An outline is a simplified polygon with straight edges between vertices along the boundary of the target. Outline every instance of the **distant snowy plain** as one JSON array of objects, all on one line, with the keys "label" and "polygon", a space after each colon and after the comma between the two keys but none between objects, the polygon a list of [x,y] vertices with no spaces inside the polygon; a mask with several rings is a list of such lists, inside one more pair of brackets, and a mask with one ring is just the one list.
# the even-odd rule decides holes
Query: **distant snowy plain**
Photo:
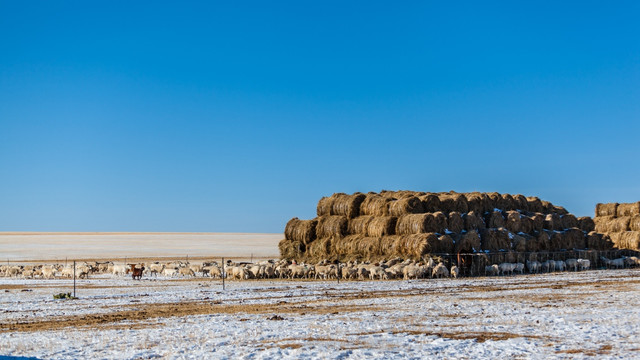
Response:
[{"label": "distant snowy plain", "polygon": [[599,270],[504,277],[398,281],[353,281],[340,283],[323,281],[228,281],[224,291],[220,280],[163,278],[134,281],[129,278],[106,275],[78,281],[77,300],[53,300],[53,294],[72,291],[72,281],[0,278],[0,356],[33,357],[47,359],[142,359],[157,358],[180,359],[196,358],[229,359],[296,359],[337,358],[342,359],[475,358],[612,358],[627,359],[640,357],[640,269]]}]

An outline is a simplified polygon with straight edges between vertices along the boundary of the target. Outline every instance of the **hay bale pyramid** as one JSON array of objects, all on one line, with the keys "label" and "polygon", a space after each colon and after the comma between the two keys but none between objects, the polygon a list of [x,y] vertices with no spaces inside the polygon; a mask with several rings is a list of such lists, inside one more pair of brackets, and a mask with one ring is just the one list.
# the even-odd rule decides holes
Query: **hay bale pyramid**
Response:
[{"label": "hay bale pyramid", "polygon": [[464,193],[450,192],[436,193],[405,191],[382,191],[378,193],[357,193],[351,194],[337,193],[319,200],[317,207],[317,217],[310,220],[291,219],[285,226],[285,239],[279,243],[281,258],[301,261],[338,260],[367,260],[374,261],[399,257],[406,259],[419,259],[428,254],[490,253],[503,251],[526,252],[555,251],[577,249],[603,250],[612,248],[612,244],[608,237],[594,231],[596,225],[590,217],[576,217],[561,207],[535,197],[495,193]]},{"label": "hay bale pyramid", "polygon": [[600,203],[596,205],[594,221],[596,231],[608,235],[616,247],[622,249],[640,250],[640,201],[633,203]]}]

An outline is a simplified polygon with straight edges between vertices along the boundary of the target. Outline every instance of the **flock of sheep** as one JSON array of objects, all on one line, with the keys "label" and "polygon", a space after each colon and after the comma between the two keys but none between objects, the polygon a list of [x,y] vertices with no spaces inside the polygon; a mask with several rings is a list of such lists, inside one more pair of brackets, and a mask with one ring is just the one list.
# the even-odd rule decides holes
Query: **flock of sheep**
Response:
[{"label": "flock of sheep", "polygon": [[[195,264],[179,261],[161,263],[157,262],[144,264],[115,264],[111,262],[85,262],[76,266],[75,277],[86,278],[95,274],[109,274],[120,276],[142,272],[146,277],[156,277],[160,275],[167,277],[205,277],[241,280],[256,279],[307,279],[378,280],[459,277],[462,271],[455,264],[449,268],[443,263],[435,263],[431,257],[425,261],[421,262],[410,260],[396,259],[375,263],[351,261],[346,263],[336,264],[324,261],[314,265],[284,260],[269,260],[252,263],[227,261],[223,266],[215,261]],[[568,260],[527,261],[523,263],[502,263],[485,266],[485,275],[490,276],[545,272],[587,270],[591,268],[591,261],[587,259],[566,259]],[[43,265],[0,265],[0,276],[47,279],[58,278],[72,278],[74,274],[73,264],[47,264]],[[599,258],[607,268],[640,267],[640,260],[634,256],[623,256],[616,259]]]}]

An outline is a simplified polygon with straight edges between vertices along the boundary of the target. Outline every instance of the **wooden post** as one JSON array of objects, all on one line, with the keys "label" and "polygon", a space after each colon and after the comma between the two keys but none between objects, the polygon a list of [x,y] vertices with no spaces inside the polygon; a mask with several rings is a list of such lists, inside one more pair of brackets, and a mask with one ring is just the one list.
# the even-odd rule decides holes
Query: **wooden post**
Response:
[{"label": "wooden post", "polygon": [[73,289],[73,295],[74,299],[76,296],[76,262],[74,259],[74,267],[73,274],[74,278]]},{"label": "wooden post", "polygon": [[337,284],[339,284],[340,283],[341,269],[340,270],[341,265],[339,255],[337,258]]},{"label": "wooden post", "polygon": [[225,265],[224,256],[222,259],[222,280],[223,290],[225,290],[225,280],[226,274],[225,269]]}]

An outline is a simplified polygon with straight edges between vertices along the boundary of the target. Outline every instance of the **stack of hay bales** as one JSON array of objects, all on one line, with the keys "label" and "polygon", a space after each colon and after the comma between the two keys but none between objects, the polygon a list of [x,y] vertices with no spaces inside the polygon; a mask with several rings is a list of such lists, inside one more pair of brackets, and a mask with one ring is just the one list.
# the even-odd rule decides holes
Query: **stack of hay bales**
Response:
[{"label": "stack of hay bales", "polygon": [[317,218],[310,220],[291,219],[285,227],[285,239],[279,243],[282,258],[312,261],[324,259],[333,260],[368,260],[373,261],[398,257],[419,259],[428,254],[447,254],[508,251],[529,252],[577,249],[610,249],[611,244],[606,237],[593,231],[595,225],[590,217],[577,218],[563,208],[535,197],[495,193],[458,193],[454,192],[436,193],[405,191],[382,191],[378,193],[356,193],[351,195],[339,193],[320,199],[317,206]]},{"label": "stack of hay bales", "polygon": [[611,238],[616,248],[623,249],[640,250],[640,202],[634,203],[610,203],[604,204],[600,203],[596,205],[594,222],[596,231],[607,235]]}]

